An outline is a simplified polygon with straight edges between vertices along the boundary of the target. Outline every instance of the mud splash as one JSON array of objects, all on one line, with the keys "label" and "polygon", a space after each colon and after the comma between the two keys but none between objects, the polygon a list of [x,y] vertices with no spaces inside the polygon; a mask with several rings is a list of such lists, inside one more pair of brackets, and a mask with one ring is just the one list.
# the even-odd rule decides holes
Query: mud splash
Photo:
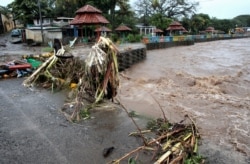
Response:
[{"label": "mud splash", "polygon": [[250,155],[250,74],[250,47],[248,46],[250,39],[240,39],[202,43],[198,43],[193,46],[173,48],[158,50],[148,51],[146,60],[130,68],[122,73],[121,82],[121,87],[118,95],[120,100],[130,109],[140,113],[145,114],[150,117],[161,117],[162,115],[160,108],[164,109],[166,116],[169,120],[177,122],[186,114],[192,115],[195,118],[203,137],[217,145],[230,149],[231,153],[237,152],[242,155],[241,158],[243,159]]}]

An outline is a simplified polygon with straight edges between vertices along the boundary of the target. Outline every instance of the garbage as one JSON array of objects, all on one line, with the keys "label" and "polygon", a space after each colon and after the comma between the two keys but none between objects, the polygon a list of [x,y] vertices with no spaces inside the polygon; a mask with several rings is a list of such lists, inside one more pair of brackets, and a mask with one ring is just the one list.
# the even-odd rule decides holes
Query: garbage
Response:
[{"label": "garbage", "polygon": [[42,62],[33,58],[27,58],[27,62],[31,64],[33,69],[37,69],[42,63]]},{"label": "garbage", "polygon": [[1,65],[0,66],[0,78],[4,78],[17,77],[22,77],[27,75],[31,73],[31,65],[25,61],[17,60],[12,60],[14,61],[10,61]]}]

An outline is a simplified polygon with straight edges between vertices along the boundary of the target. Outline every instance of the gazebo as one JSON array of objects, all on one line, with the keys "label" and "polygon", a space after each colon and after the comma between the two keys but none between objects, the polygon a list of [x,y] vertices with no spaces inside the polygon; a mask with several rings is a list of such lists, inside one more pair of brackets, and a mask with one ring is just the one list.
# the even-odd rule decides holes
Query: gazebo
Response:
[{"label": "gazebo", "polygon": [[[84,25],[86,26],[89,25],[99,25],[108,24],[109,22],[106,18],[102,16],[102,11],[90,5],[85,5],[76,11],[76,15],[72,21],[71,20],[70,25],[77,25],[81,27]],[[85,30],[85,37],[87,37],[86,31],[86,27]],[[83,33],[81,30],[81,35],[83,38]]]},{"label": "gazebo", "polygon": [[154,28],[154,32],[156,35],[160,35],[165,31],[163,31],[160,29],[156,28],[155,30]]},{"label": "gazebo", "polygon": [[181,34],[184,32],[188,32],[187,31],[179,22],[175,21],[173,22],[172,22],[166,30],[170,32],[171,35],[172,33],[172,32],[176,34],[176,33]]},{"label": "gazebo", "polygon": [[122,24],[116,28],[115,31],[119,32],[122,36],[124,41],[125,38],[125,34],[130,31],[132,31],[132,29],[127,26],[123,24]]},{"label": "gazebo", "polygon": [[108,32],[112,32],[112,30],[104,26],[101,26],[95,29],[96,34],[97,32],[98,38],[102,35],[106,35]]},{"label": "gazebo", "polygon": [[208,33],[212,33],[213,34],[215,30],[214,27],[207,27],[207,29],[205,31]]}]

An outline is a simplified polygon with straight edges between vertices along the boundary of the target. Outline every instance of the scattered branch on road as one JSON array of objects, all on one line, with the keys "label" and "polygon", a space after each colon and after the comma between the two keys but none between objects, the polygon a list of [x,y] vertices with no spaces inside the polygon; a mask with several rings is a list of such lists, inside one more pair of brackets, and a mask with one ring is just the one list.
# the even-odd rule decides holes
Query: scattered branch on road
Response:
[{"label": "scattered branch on road", "polygon": [[[203,157],[199,156],[197,152],[198,142],[199,137],[200,137],[193,120],[189,116],[185,116],[184,120],[183,120],[178,123],[173,124],[164,119],[158,118],[160,119],[150,121],[147,126],[147,130],[144,130],[148,135],[150,139],[144,145],[137,148],[126,154],[120,158],[113,161],[111,163],[119,164],[122,161],[126,159],[134,154],[139,152],[143,150],[146,151],[150,151],[152,155],[152,163],[156,164],[167,163],[182,163],[186,162],[193,163],[200,163],[198,164],[204,163]],[[192,123],[183,124],[187,117],[190,119]],[[144,139],[147,136],[143,135]],[[141,136],[140,134],[135,136]],[[152,135],[155,136],[156,137],[152,137]],[[141,133],[144,131],[140,131]]]}]

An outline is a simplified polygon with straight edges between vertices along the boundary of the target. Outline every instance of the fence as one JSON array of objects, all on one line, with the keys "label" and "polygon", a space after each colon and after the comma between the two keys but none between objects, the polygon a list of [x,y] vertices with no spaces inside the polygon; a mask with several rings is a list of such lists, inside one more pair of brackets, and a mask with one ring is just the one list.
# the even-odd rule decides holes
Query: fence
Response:
[{"label": "fence", "polygon": [[202,41],[213,40],[226,39],[239,38],[250,37],[250,33],[246,33],[242,34],[216,34],[198,35],[190,35],[172,36],[145,36],[143,39],[143,43],[147,44],[148,43],[168,42],[186,41],[194,40],[195,41]]},{"label": "fence", "polygon": [[147,50],[159,49],[163,48],[167,48],[177,46],[192,45],[196,42],[203,42],[219,40],[230,39],[243,38],[250,37],[250,33],[246,33],[242,34],[216,34],[198,35],[191,35],[173,36],[145,36],[142,41],[146,46],[147,48]]}]

